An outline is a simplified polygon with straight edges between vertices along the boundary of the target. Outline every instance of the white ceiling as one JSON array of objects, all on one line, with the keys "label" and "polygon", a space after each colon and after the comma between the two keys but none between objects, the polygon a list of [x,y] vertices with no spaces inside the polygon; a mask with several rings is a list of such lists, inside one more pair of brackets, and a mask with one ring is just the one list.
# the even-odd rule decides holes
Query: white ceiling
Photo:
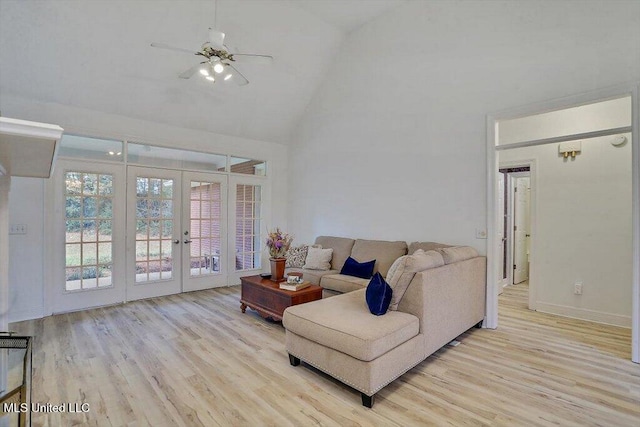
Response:
[{"label": "white ceiling", "polygon": [[318,87],[347,33],[403,2],[405,0],[218,0],[216,26],[227,34],[226,43],[242,52],[272,54],[276,60],[270,66],[237,59],[237,67],[252,83],[241,88],[230,84],[209,85],[197,75],[189,80],[178,79],[177,75],[197,63],[197,58],[188,54],[151,48],[150,42],[160,42],[195,50],[207,39],[207,28],[214,25],[214,1],[138,0],[99,0],[89,1],[69,0],[29,1],[0,0],[0,93],[68,105],[223,134],[288,144],[291,132]]}]

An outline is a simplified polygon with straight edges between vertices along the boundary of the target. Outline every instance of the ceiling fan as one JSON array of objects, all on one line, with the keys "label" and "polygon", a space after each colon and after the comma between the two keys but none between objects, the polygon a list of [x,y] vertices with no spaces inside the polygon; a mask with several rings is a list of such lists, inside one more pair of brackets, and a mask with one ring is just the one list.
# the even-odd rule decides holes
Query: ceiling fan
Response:
[{"label": "ceiling fan", "polygon": [[194,52],[188,49],[172,46],[162,43],[151,43],[152,47],[170,50],[192,54],[204,58],[202,61],[180,74],[179,77],[183,79],[190,79],[197,71],[207,80],[213,83],[219,80],[228,81],[230,80],[241,86],[249,84],[249,82],[245,76],[236,69],[232,63],[236,61],[236,57],[259,59],[270,62],[274,59],[271,55],[240,53],[232,53],[230,49],[224,44],[225,33],[209,28],[209,40],[202,44],[200,50]]}]

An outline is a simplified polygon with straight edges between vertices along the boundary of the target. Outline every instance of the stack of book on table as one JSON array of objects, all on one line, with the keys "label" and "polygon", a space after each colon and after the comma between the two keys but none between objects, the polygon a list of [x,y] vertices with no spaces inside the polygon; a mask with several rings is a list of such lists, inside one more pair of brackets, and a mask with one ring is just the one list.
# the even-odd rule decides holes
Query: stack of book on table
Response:
[{"label": "stack of book on table", "polygon": [[310,286],[310,282],[297,283],[293,283],[281,282],[279,286],[280,289],[291,291],[296,291],[304,289]]}]

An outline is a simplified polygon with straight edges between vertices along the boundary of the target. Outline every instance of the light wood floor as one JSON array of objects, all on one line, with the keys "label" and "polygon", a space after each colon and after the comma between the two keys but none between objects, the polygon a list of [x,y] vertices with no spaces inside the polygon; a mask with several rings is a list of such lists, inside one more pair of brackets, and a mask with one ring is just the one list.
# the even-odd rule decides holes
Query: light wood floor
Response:
[{"label": "light wood floor", "polygon": [[221,425],[282,426],[326,425],[330,426],[489,425],[573,425],[640,426],[640,365],[630,362],[630,330],[526,311],[526,287],[508,288],[500,298],[500,327],[496,330],[472,329],[459,338],[461,345],[442,349],[378,393],[373,410],[362,407],[359,393],[306,366],[290,367],[284,347],[284,330],[280,324],[264,321],[252,311],[239,312],[239,287],[194,292],[13,324],[12,330],[35,335],[33,400],[40,403],[89,402],[91,410],[85,414],[36,414],[34,426],[85,425],[217,426]]}]

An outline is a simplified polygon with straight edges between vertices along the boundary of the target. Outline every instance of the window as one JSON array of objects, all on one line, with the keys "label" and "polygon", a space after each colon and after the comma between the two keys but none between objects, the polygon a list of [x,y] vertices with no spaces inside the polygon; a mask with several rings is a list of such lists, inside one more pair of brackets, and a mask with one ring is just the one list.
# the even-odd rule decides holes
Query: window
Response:
[{"label": "window", "polygon": [[231,156],[230,163],[230,172],[244,174],[262,176],[266,176],[266,162],[260,160],[256,160]]},{"label": "window", "polygon": [[261,221],[261,186],[257,185],[237,184],[236,189],[236,261],[236,271],[240,270],[257,269],[261,268],[261,241],[260,237]]},{"label": "window", "polygon": [[112,286],[111,276],[113,259],[112,233],[113,223],[113,176],[109,174],[102,174],[71,171],[65,173],[65,257],[66,279],[65,290],[70,291],[89,289]]}]

